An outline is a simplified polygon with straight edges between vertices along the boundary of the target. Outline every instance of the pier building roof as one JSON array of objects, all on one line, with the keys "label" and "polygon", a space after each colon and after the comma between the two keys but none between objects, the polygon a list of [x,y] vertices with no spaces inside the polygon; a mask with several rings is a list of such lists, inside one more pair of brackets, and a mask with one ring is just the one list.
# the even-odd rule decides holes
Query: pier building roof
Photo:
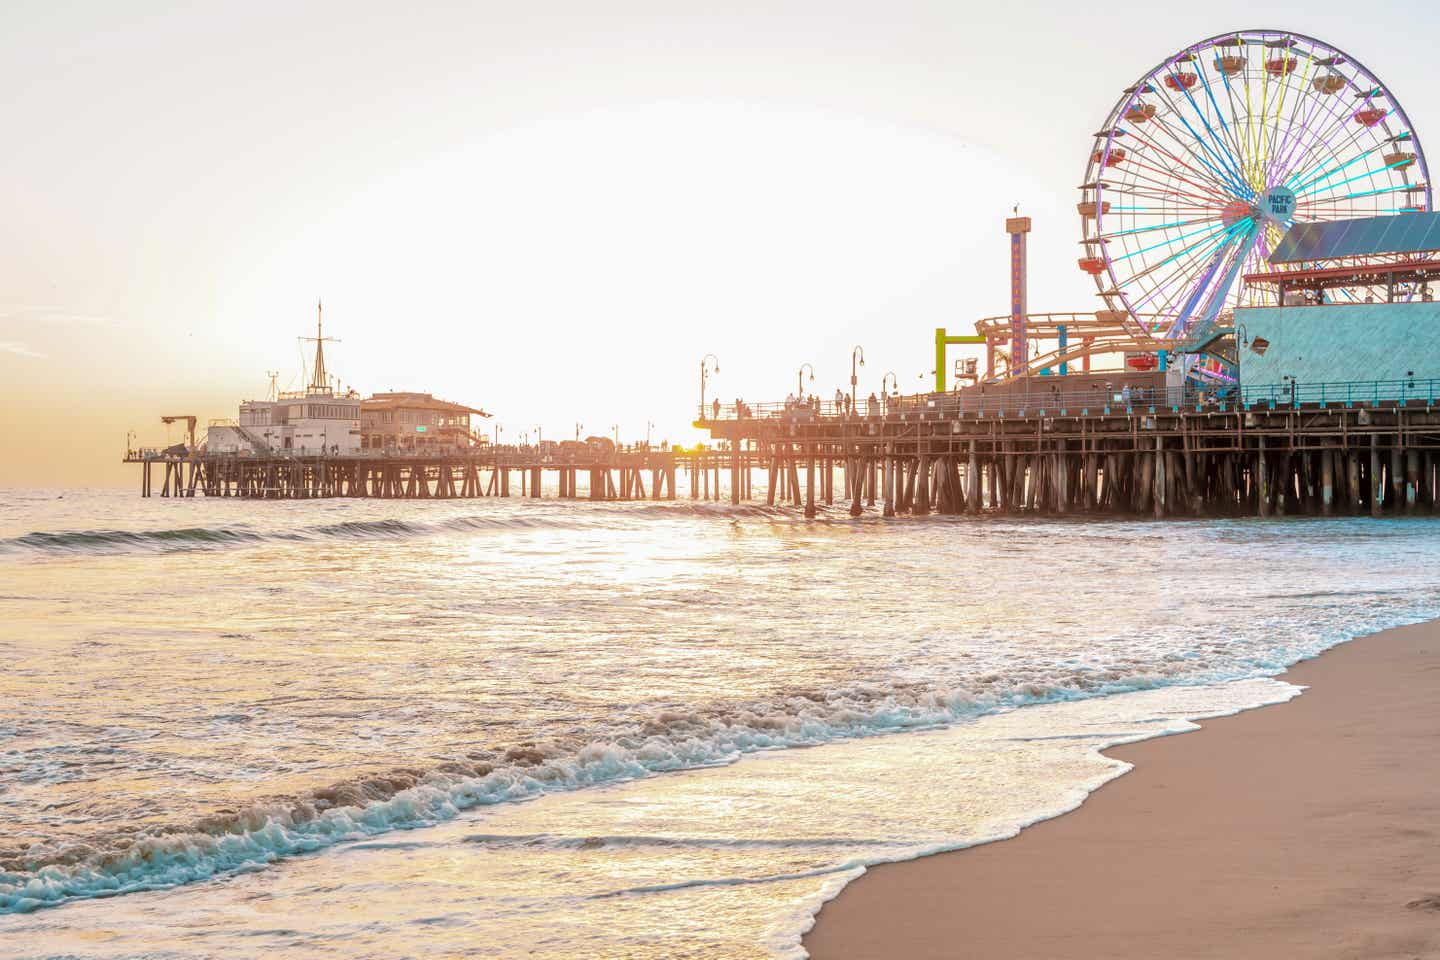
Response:
[{"label": "pier building roof", "polygon": [[383,392],[374,394],[363,401],[363,408],[368,411],[392,409],[420,409],[457,414],[471,414],[488,418],[492,416],[484,410],[436,398],[429,393],[409,392]]},{"label": "pier building roof", "polygon": [[1410,255],[1440,252],[1440,213],[1422,212],[1347,220],[1300,222],[1291,227],[1268,259],[1274,265],[1399,254]]},{"label": "pier building roof", "polygon": [[[1325,291],[1344,290],[1350,303],[1368,303],[1380,298],[1388,302],[1431,301],[1430,284],[1440,279],[1440,213],[1421,212],[1325,222],[1301,222],[1293,225],[1268,259],[1270,269],[1244,275],[1245,283],[1276,286],[1281,304],[1296,305],[1338,302]],[[1292,299],[1303,294],[1309,299]]]}]

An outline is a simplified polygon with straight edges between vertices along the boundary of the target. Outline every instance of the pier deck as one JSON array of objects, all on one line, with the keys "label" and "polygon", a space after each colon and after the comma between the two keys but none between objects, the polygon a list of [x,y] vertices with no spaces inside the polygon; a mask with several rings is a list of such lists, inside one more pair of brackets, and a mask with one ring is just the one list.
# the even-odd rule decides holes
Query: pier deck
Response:
[{"label": "pier deck", "polygon": [[[879,501],[884,513],[1093,512],[1165,516],[1198,516],[1366,513],[1373,515],[1436,510],[1440,422],[1434,381],[1304,386],[1293,397],[1259,393],[1228,403],[1195,395],[1155,391],[1153,398],[1052,392],[987,396],[976,391],[888,399],[846,411],[833,404],[744,405],[705,410],[697,423],[735,451],[757,452],[771,477],[767,498],[785,497],[812,516],[818,501],[848,501],[853,516]],[[840,465],[844,484],[838,496],[831,485],[832,465]]]},{"label": "pier deck", "polygon": [[709,432],[718,449],[615,449],[553,454],[525,447],[470,452],[325,456],[129,452],[125,461],[142,465],[141,496],[282,499],[349,497],[417,499],[541,496],[548,490],[567,500],[675,499],[680,475],[690,499],[753,501],[755,474],[764,474],[761,494],[769,505],[791,505],[814,517],[820,504],[847,503],[852,516],[878,505],[885,516],[992,512],[1172,516],[1407,514],[1440,509],[1440,381],[1404,382],[1305,386],[1290,396],[1247,394],[1233,402],[1155,391],[1138,395],[1039,393],[987,395],[974,391],[889,398],[849,409],[827,402],[708,407],[694,425]]},{"label": "pier deck", "polygon": [[[438,499],[523,496],[542,497],[546,473],[554,475],[559,498],[600,500],[675,499],[677,473],[685,473],[692,498],[719,499],[721,463],[732,464],[728,452],[722,461],[715,451],[622,450],[575,456],[543,454],[532,448],[514,448],[498,452],[376,453],[365,455],[210,454],[205,452],[169,455],[157,450],[129,450],[124,461],[142,466],[141,495],[168,497],[234,497],[260,499],[300,499],[342,497]],[[155,485],[158,467],[160,486]]]}]

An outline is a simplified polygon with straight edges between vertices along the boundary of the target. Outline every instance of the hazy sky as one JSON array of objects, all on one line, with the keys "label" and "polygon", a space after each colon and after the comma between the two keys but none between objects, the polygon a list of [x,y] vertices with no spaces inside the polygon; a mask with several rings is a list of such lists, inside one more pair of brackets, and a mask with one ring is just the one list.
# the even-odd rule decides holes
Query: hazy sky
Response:
[{"label": "hazy sky", "polygon": [[938,324],[970,332],[975,319],[1008,309],[1004,217],[1016,201],[1033,218],[1031,310],[1095,310],[1094,284],[1075,267],[1080,229],[1074,207],[1091,138],[1123,88],[1183,44],[1232,29],[1280,27],[1323,38],[1368,64],[1394,91],[1423,138],[1440,129],[1440,91],[1432,53],[1419,42],[1437,18],[1414,4],[1290,4],[1153,4],[663,2],[94,4],[5,0],[0,58],[0,373],[8,400],[0,416],[0,485],[139,484],[119,462],[127,428],[163,440],[162,412],[233,418],[239,398],[264,396],[267,368],[282,371],[281,387],[302,383],[296,337],[311,332],[317,296],[325,300],[331,369],[359,390],[420,389],[493,411],[510,439],[540,424],[550,437],[610,432],[691,442],[699,357],[717,353],[723,398],[782,399],[805,360],[817,369],[813,392],[829,395],[848,378],[851,346],[865,347],[862,395],[893,370],[907,392],[921,387]]}]

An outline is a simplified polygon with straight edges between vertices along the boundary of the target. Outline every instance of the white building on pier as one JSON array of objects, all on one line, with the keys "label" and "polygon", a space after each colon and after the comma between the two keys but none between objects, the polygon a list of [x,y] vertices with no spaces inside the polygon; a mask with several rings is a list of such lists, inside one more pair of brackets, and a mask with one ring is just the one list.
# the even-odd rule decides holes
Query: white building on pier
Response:
[{"label": "white building on pier", "polygon": [[361,448],[361,396],[353,390],[340,394],[333,389],[325,369],[320,311],[317,304],[317,328],[315,360],[309,385],[301,391],[275,393],[271,399],[241,401],[237,420],[211,423],[207,436],[207,451],[213,453],[251,454],[288,453],[307,456],[357,454]]}]

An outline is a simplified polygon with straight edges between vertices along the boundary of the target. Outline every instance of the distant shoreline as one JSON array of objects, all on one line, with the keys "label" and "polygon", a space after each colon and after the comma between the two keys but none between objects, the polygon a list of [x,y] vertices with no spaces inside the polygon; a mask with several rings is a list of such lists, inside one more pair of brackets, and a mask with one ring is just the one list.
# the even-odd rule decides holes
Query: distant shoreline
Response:
[{"label": "distant shoreline", "polygon": [[1111,748],[1106,754],[1135,765],[1133,771],[1102,787],[1074,812],[1030,827],[1012,840],[871,869],[823,908],[803,944],[815,960],[863,960],[867,958],[1103,958],[1420,957],[1440,953],[1440,860],[1433,853],[1440,794],[1440,620],[1384,631],[1331,649],[1292,668],[1280,678],[1309,688],[1289,704],[1205,721],[1197,732]]}]

